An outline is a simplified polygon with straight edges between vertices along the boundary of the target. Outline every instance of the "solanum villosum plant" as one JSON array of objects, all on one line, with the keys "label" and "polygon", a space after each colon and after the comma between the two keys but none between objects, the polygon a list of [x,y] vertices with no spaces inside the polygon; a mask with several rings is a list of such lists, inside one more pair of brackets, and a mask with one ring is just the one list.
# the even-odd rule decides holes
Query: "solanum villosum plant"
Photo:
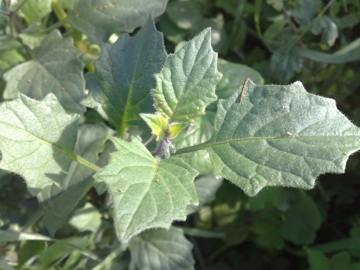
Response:
[{"label": "solanum villosum plant", "polygon": [[[266,186],[282,186],[309,189],[314,187],[317,176],[326,173],[343,173],[348,157],[360,148],[360,129],[351,123],[336,107],[334,100],[307,93],[300,81],[289,85],[255,85],[256,76],[246,80],[230,91],[217,86],[223,76],[217,69],[232,69],[231,64],[219,59],[211,46],[211,29],[206,29],[169,56],[165,51],[162,34],[156,30],[152,20],[148,19],[144,27],[134,36],[123,33],[114,45],[102,44],[100,57],[94,63],[95,71],[86,75],[88,93],[83,100],[80,90],[83,86],[72,83],[73,78],[80,75],[64,68],[64,85],[52,85],[55,89],[42,100],[34,100],[15,89],[26,88],[28,93],[33,90],[26,77],[16,80],[23,67],[7,72],[4,77],[9,82],[4,95],[16,97],[0,104],[0,141],[1,157],[0,168],[20,175],[25,179],[29,192],[42,201],[42,212],[44,224],[52,235],[60,228],[76,205],[93,185],[99,193],[108,191],[112,198],[114,223],[120,240],[126,242],[143,231],[153,228],[169,228],[174,220],[186,220],[188,205],[199,203],[194,183],[195,177],[209,173],[216,177],[226,179],[241,189],[249,196],[254,196]],[[85,110],[84,105],[95,110],[110,124],[79,125],[80,114]],[[51,49],[52,43],[61,44],[69,57],[72,51],[56,30],[44,39],[41,46]],[[39,50],[35,60],[25,65],[31,66],[52,64]],[[163,231],[148,231],[148,236]]]}]

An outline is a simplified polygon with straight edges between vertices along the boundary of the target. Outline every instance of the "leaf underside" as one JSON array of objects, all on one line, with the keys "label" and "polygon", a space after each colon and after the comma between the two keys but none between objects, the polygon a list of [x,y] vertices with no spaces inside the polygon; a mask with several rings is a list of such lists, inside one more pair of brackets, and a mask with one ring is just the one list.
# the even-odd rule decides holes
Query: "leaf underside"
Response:
[{"label": "leaf underside", "polygon": [[242,103],[239,102],[239,96],[236,92],[230,99],[219,101],[214,124],[214,133],[211,139],[203,144],[198,146],[197,149],[207,149],[210,153],[214,175],[226,178],[244,190],[249,196],[253,196],[266,186],[283,186],[307,189],[313,188],[317,176],[327,172],[340,173],[344,172],[346,162],[350,154],[360,149],[360,129],[351,123],[342,113],[337,110],[334,100],[307,93],[300,81],[287,86],[255,86],[250,80],[245,89]]},{"label": "leaf underside", "polygon": [[106,183],[113,200],[114,210],[114,217],[121,241],[127,241],[134,235],[146,229],[158,227],[165,228],[169,228],[173,220],[186,220],[186,206],[189,204],[197,204],[197,197],[193,182],[194,178],[198,173],[179,158],[171,158],[164,160],[155,159],[142,143],[138,139],[133,138],[131,143],[112,137],[111,139],[118,151],[112,154],[109,164],[94,176]]},{"label": "leaf underside", "polygon": [[75,147],[79,116],[66,113],[53,94],[49,94],[43,101],[36,101],[20,94],[14,101],[3,102],[0,106],[0,146],[2,157],[0,161],[0,169],[10,171],[20,175],[25,179],[29,191],[32,195],[36,195],[41,189],[48,185],[61,183],[65,177],[71,163],[75,159],[73,151]]}]

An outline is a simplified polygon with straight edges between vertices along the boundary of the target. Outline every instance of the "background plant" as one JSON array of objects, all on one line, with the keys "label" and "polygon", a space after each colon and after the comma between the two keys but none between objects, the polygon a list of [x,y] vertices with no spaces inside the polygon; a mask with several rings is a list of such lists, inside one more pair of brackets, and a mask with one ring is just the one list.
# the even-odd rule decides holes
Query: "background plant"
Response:
[{"label": "background plant", "polygon": [[[249,195],[254,195],[266,185],[280,185],[312,188],[316,175],[329,171],[340,172],[350,153],[358,148],[358,138],[347,138],[350,134],[358,136],[358,130],[340,114],[329,100],[307,94],[299,83],[288,87],[260,85],[265,83],[302,81],[310,92],[336,98],[341,109],[354,120],[358,120],[357,104],[359,44],[356,34],[359,21],[359,3],[355,1],[266,1],[150,1],[141,4],[117,1],[100,1],[95,4],[88,1],[2,1],[1,6],[1,58],[0,67],[3,77],[1,89],[5,100],[1,106],[1,134],[2,168],[22,175],[27,183],[28,190],[36,199],[30,196],[19,176],[2,171],[1,181],[3,201],[1,208],[3,268],[11,267],[4,261],[22,268],[91,268],[106,269],[112,267],[149,268],[193,268],[192,246],[198,268],[234,268],[238,265],[252,269],[281,269],[296,268],[330,269],[335,266],[358,268],[359,223],[356,203],[358,198],[357,159],[351,158],[347,175],[321,176],[315,189],[308,192],[295,189],[267,187],[255,197],[247,197],[242,190],[231,185],[227,180],[237,184]],[[280,152],[267,153],[273,169],[257,173],[268,179],[257,179],[252,186],[240,176],[245,172],[251,174],[252,168],[239,159],[239,152],[260,164],[266,150],[259,142],[246,145],[234,143],[237,152],[230,155],[232,149],[221,146],[222,142],[245,136],[251,137],[265,124],[257,119],[273,122],[278,116],[286,125],[271,125],[271,129],[259,130],[291,143],[276,145]],[[126,213],[116,214],[128,204],[130,210],[144,188],[131,191],[119,178],[117,171],[127,171],[121,179],[144,179],[153,174],[154,163],[161,169],[151,181],[161,212],[154,214],[150,205],[132,213],[135,223],[126,225]],[[309,128],[311,132],[322,135],[334,134],[339,137],[328,142],[323,136],[320,141],[328,147],[316,152],[303,147],[308,152],[296,153],[301,156],[318,157],[335,161],[328,164],[289,159],[283,152],[291,152],[294,140],[306,142]],[[178,100],[178,85],[187,80],[201,85],[203,96],[188,96],[192,102]],[[178,50],[173,57],[167,57],[160,32],[155,31],[147,10],[152,10],[159,29],[165,35],[165,47],[169,53]],[[169,227],[173,219],[186,219],[186,222],[175,223],[169,230],[149,230],[131,238],[128,243],[120,242],[147,228]],[[286,171],[285,165],[292,162],[300,177],[279,176],[275,171]],[[247,83],[241,104],[239,100],[242,84],[248,76],[253,82]],[[179,65],[195,72],[179,77]],[[38,149],[39,141],[33,135],[43,138],[48,144]],[[128,166],[136,162],[148,170],[132,169]],[[200,55],[204,61],[197,64],[190,55]],[[168,198],[181,198],[172,209]],[[138,26],[145,26],[131,36],[120,32],[131,32]],[[83,100],[85,85],[84,72],[91,71],[86,76],[87,97]],[[167,175],[176,167],[178,180]],[[282,117],[286,111],[292,112],[286,122]],[[175,185],[178,181],[185,184],[185,191]],[[197,201],[196,192],[201,206],[186,205]],[[191,182],[195,175],[199,175],[195,181],[196,194]],[[209,42],[222,59],[217,60]],[[241,165],[233,166],[230,160],[235,160]],[[319,120],[311,131],[313,120]],[[105,167],[94,179],[94,173]],[[214,178],[210,173],[227,178]],[[108,154],[115,151],[110,162]],[[155,159],[147,149],[155,152]],[[112,196],[105,196],[107,188]],[[162,184],[170,179],[166,188]],[[276,104],[278,111],[271,111]],[[178,149],[175,155],[172,146]]]}]

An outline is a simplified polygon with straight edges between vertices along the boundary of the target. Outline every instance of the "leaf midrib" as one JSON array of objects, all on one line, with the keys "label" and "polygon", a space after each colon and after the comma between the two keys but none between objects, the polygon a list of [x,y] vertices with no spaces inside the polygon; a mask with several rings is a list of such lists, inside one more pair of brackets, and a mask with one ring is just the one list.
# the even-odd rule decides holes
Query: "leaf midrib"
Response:
[{"label": "leaf midrib", "polygon": [[120,138],[123,138],[125,133],[125,130],[127,126],[127,113],[128,111],[131,107],[130,101],[132,96],[133,91],[133,87],[134,83],[136,80],[134,79],[136,74],[137,74],[137,70],[139,61],[139,57],[142,53],[142,51],[145,41],[144,43],[144,38],[142,38],[141,43],[141,44],[138,55],[137,55],[135,67],[132,75],[131,82],[128,95],[126,101],[124,111],[122,118],[122,120],[119,132]]},{"label": "leaf midrib", "polygon": [[27,134],[32,137],[36,140],[40,142],[40,144],[46,145],[52,148],[63,154],[74,161],[76,161],[81,164],[86,166],[96,171],[99,171],[100,169],[101,168],[97,166],[88,161],[77,155],[73,152],[68,152],[57,146],[38,137],[24,129],[17,127],[5,122],[1,122],[1,124],[8,126],[13,129],[16,129]]},{"label": "leaf midrib", "polygon": [[206,142],[196,145],[179,149],[174,155],[182,154],[202,150],[220,145],[230,144],[230,143],[242,141],[273,140],[285,139],[287,140],[296,139],[296,137],[305,138],[323,138],[325,137],[330,138],[337,137],[341,138],[348,137],[360,138],[360,135],[349,135],[351,136],[341,135],[336,136],[332,135],[324,135],[308,136],[304,136],[298,135],[290,136],[284,135],[286,136],[268,137],[255,137],[239,138],[221,141],[213,141],[213,138]]}]

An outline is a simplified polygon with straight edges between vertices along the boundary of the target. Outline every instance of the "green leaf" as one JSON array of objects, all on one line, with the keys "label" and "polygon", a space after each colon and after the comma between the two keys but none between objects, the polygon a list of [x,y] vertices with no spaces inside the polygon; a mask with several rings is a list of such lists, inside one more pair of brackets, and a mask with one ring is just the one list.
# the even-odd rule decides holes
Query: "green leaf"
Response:
[{"label": "green leaf", "polygon": [[111,154],[111,158],[109,164],[99,172],[95,176],[106,183],[109,191],[113,200],[116,225],[121,240],[126,241],[136,234],[146,229],[158,227],[165,228],[169,228],[173,220],[186,220],[186,206],[189,204],[194,204],[198,203],[195,189],[193,185],[193,179],[198,173],[179,158],[172,158],[161,160],[154,158],[142,143],[134,137],[131,143],[113,137],[111,139],[118,151]]},{"label": "green leaf", "polygon": [[86,231],[91,231],[95,233],[99,228],[101,224],[101,215],[97,209],[90,203],[86,203],[84,207],[76,210],[74,214],[70,220],[69,219],[69,224],[76,228],[81,232]]},{"label": "green leaf", "polygon": [[316,35],[321,34],[319,33],[323,32],[323,36],[322,38],[330,47],[333,46],[338,36],[338,32],[337,25],[327,16],[323,16],[316,18],[312,23],[311,31]]},{"label": "green leaf", "polygon": [[[20,10],[23,14],[33,22],[40,22],[43,17],[51,12],[51,0],[27,0],[22,6]],[[17,0],[17,3],[13,6],[16,8],[19,4],[23,2],[22,0]]]},{"label": "green leaf", "polygon": [[344,250],[349,250],[353,256],[360,257],[360,228],[356,227],[354,227],[354,228],[350,230],[350,237],[344,238],[337,240],[328,242],[323,244],[317,245],[314,248],[325,253],[332,253]]},{"label": "green leaf", "polygon": [[296,195],[294,199],[295,203],[288,208],[284,215],[284,219],[279,229],[279,232],[281,236],[295,244],[312,244],[314,241],[316,236],[316,232],[320,227],[322,220],[318,209],[316,205],[312,199],[303,192],[298,191],[293,193]]},{"label": "green leaf", "polygon": [[74,4],[75,0],[58,0],[58,2],[61,6],[62,7],[69,10],[73,10],[74,8]]},{"label": "green leaf", "polygon": [[68,238],[60,242],[55,243],[50,246],[42,253],[39,259],[39,263],[40,269],[48,269],[55,266],[59,264],[67,257],[75,251],[84,249],[90,245],[89,240],[84,237],[71,237],[73,238]]},{"label": "green leaf", "polygon": [[4,71],[12,67],[17,63],[25,61],[24,57],[16,50],[8,50],[4,52],[3,52],[0,57],[0,72],[3,71]]},{"label": "green leaf", "polygon": [[159,114],[140,114],[140,116],[147,124],[151,129],[153,135],[157,136],[156,140],[163,139],[165,136],[165,131],[167,130],[168,124],[168,119]]},{"label": "green leaf", "polygon": [[168,13],[166,13],[161,16],[161,18],[159,22],[159,28],[166,38],[167,39],[172,42],[176,44],[177,44],[183,41],[188,34],[188,30],[185,30],[178,28],[176,24],[171,20],[167,14]]},{"label": "green leaf", "polygon": [[[187,128],[176,137],[172,142],[176,149],[187,147],[202,143],[210,139],[213,132],[213,128],[212,124],[215,113],[211,111],[207,111],[206,115],[198,117],[194,119],[194,123],[189,124]],[[201,150],[194,153],[186,153],[179,156],[181,158],[188,164],[195,169],[201,174],[210,174],[212,166],[210,158],[208,152],[205,150]]]},{"label": "green leaf", "polygon": [[216,94],[219,99],[225,99],[229,97],[235,93],[235,92],[240,93],[241,87],[246,78],[250,78],[255,84],[260,85],[264,84],[264,80],[258,72],[251,68],[245,65],[238,64],[232,63],[222,59],[218,59],[218,68],[219,72],[223,74],[223,75],[216,87]]},{"label": "green leaf", "polygon": [[239,1],[237,0],[216,0],[216,6],[217,6],[224,9],[225,10],[230,14],[231,14],[235,16],[238,9]]},{"label": "green leaf", "polygon": [[[0,16],[0,30],[5,29],[5,28],[8,24],[8,20],[7,16]],[[4,13],[5,14],[9,13],[8,12],[7,5],[6,6],[5,1],[1,1],[0,4],[0,11]]]},{"label": "green leaf", "polygon": [[314,15],[316,11],[320,6],[322,1],[318,0],[296,0],[296,5],[291,14],[295,18],[296,22],[302,25],[307,25],[310,21]]},{"label": "green leaf", "polygon": [[130,243],[131,253],[130,269],[185,269],[194,269],[194,260],[191,252],[192,248],[192,244],[185,238],[181,229],[171,227],[169,231],[163,229],[147,231],[133,238]]},{"label": "green leaf", "polygon": [[230,46],[228,37],[224,27],[225,22],[224,21],[224,16],[221,14],[219,14],[215,17],[210,19],[208,18],[201,18],[201,20],[195,26],[192,30],[193,35],[197,34],[198,33],[202,30],[206,28],[211,28],[211,42],[213,49],[217,52],[221,54],[226,54],[229,47]]},{"label": "green leaf", "polygon": [[140,116],[148,125],[151,129],[153,135],[156,135],[156,140],[162,139],[166,136],[167,136],[171,139],[176,137],[182,129],[186,127],[188,123],[168,123],[169,118],[165,118],[165,117],[158,113],[156,114],[140,114]]},{"label": "green leaf", "polygon": [[279,250],[284,248],[285,243],[284,239],[279,235],[279,226],[281,223],[281,216],[277,215],[272,211],[260,211],[255,218],[250,221],[252,225],[250,229],[255,235],[254,239],[256,243],[260,246],[268,248],[277,249]]},{"label": "green leaf", "polygon": [[326,63],[340,64],[350,62],[359,61],[360,59],[360,49],[356,49],[348,53],[340,54],[329,54],[307,49],[300,48],[297,50],[302,57],[305,57],[315,61]]},{"label": "green leaf", "polygon": [[76,142],[76,138],[79,116],[66,114],[54,95],[50,94],[42,101],[35,101],[21,94],[15,100],[2,103],[0,106],[0,146],[1,154],[0,169],[10,171],[20,175],[25,179],[30,193],[35,196],[42,188],[48,185],[62,182],[65,177],[71,163],[76,157],[73,151]]},{"label": "green leaf", "polygon": [[188,205],[187,208],[187,213],[188,215],[193,213],[197,211],[204,205],[214,200],[216,191],[218,190],[224,180],[221,178],[219,179],[214,177],[210,175],[206,175],[201,177],[195,181],[195,187],[199,202],[199,206],[193,205]]},{"label": "green leaf", "polygon": [[30,97],[39,100],[43,99],[48,93],[52,93],[56,96],[60,103],[65,109],[78,112],[84,112],[84,107],[79,103],[83,98],[85,88],[83,74],[83,64],[78,58],[80,52],[74,47],[72,38],[63,38],[58,30],[53,30],[42,42],[40,47],[35,50],[35,59],[24,63],[13,68],[4,74],[7,85],[4,94],[4,99],[11,99],[15,97],[18,92],[25,94]]},{"label": "green leaf", "polygon": [[195,3],[190,1],[172,1],[174,2],[170,2],[166,10],[166,12],[171,20],[180,28],[189,30],[187,29],[195,28],[197,24],[201,21],[202,17],[202,15],[198,9]]},{"label": "green leaf", "polygon": [[301,55],[300,55],[299,51],[296,47],[289,49],[291,42],[287,43],[287,45],[281,46],[276,49],[271,58],[271,65],[272,69],[275,73],[275,75],[280,82],[285,83],[289,81],[295,74],[296,72],[300,72],[303,64],[303,60]]},{"label": "green leaf", "polygon": [[275,187],[271,188],[269,188],[260,192],[257,196],[249,198],[249,209],[254,212],[257,211],[267,208],[269,208],[274,207],[279,209],[286,210],[288,209],[289,205],[284,203],[288,199],[287,197],[287,193],[283,188]]},{"label": "green leaf", "polygon": [[284,3],[283,4],[283,0],[267,0],[267,4],[271,5],[275,9],[278,11],[281,11],[283,7]]},{"label": "green leaf", "polygon": [[[351,258],[349,253],[347,252],[343,252],[336,254],[332,257],[330,261],[330,265],[329,269],[340,270],[347,269],[351,269]],[[353,269],[359,269],[354,267]]]},{"label": "green leaf", "polygon": [[[136,27],[143,26],[149,16],[155,17],[161,15],[164,11],[168,0],[129,1],[127,0],[99,0],[95,1],[83,0],[75,0],[74,10],[70,11],[66,20],[66,22],[70,23],[74,28],[88,36],[93,42],[98,43],[107,40],[112,33],[117,32],[132,32]],[[148,44],[152,44],[150,41]]]},{"label": "green leaf", "polygon": [[25,44],[30,47],[28,48],[34,49],[39,46],[40,46],[42,41],[46,36],[45,34],[32,34],[20,33],[19,36],[24,44]]},{"label": "green leaf", "polygon": [[210,42],[211,38],[211,34],[210,29],[206,29],[193,39],[187,43],[173,55],[169,56],[162,71],[155,75],[157,83],[156,89],[152,91],[155,101],[155,106],[158,112],[170,119],[169,122],[190,122],[196,117],[205,113],[205,109],[207,105],[216,100],[215,89],[216,85],[221,78],[221,74],[217,70],[217,54],[212,50]]},{"label": "green leaf", "polygon": [[214,127],[215,131],[212,137],[208,142],[188,148],[178,150],[177,155],[203,149],[210,151],[210,155],[213,165],[213,175],[226,178],[244,190],[247,195],[253,196],[266,186],[285,186],[309,189],[314,187],[316,176],[327,172],[338,173],[343,173],[349,155],[360,149],[360,130],[354,125],[341,113],[337,109],[334,100],[307,93],[300,82],[296,82],[288,86],[279,86],[273,85],[255,86],[250,80],[244,90],[243,102],[239,104],[239,97],[237,93],[228,99],[219,101]]},{"label": "green leaf", "polygon": [[41,43],[46,36],[48,36],[42,31],[44,30],[42,25],[38,22],[34,23],[32,23],[18,35],[20,37],[22,42],[28,46],[29,46],[29,48],[33,50],[41,45]]},{"label": "green leaf", "polygon": [[[73,162],[65,179],[59,186],[54,185],[45,187],[38,196],[38,199],[41,199],[44,210],[44,214],[43,221],[44,225],[52,237],[58,229],[66,222],[68,217],[75,207],[91,187],[94,181],[93,181],[92,177],[95,172],[77,162]],[[103,150],[105,142],[109,136],[114,132],[103,124],[96,124],[94,125],[82,125],[79,129],[77,142],[75,148],[75,153],[94,164],[97,162],[99,153]]]},{"label": "green leaf", "polygon": [[316,250],[309,249],[307,252],[308,259],[311,269],[318,270],[328,270],[329,268],[329,261],[325,255],[321,252]]},{"label": "green leaf", "polygon": [[[22,241],[33,240],[37,241],[41,240],[46,241],[53,241],[63,245],[69,246],[69,248],[71,248],[81,252],[83,255],[88,257],[94,260],[99,260],[99,259],[95,254],[88,250],[80,246],[84,245],[84,238],[70,238],[62,240],[59,240],[48,237],[43,235],[31,233],[16,232],[8,230],[7,231],[1,230],[0,231],[0,243],[18,241]],[[85,243],[86,246],[90,243]],[[49,251],[46,249],[45,253]]]},{"label": "green leaf", "polygon": [[[21,266],[26,263],[29,259],[35,256],[44,252],[47,247],[47,245],[45,241],[25,241],[24,244],[23,242],[19,251],[19,258],[18,262],[20,266]],[[0,269],[2,269],[1,267],[0,265]]]},{"label": "green leaf", "polygon": [[[97,164],[101,168],[106,166],[109,162],[111,153],[116,151],[114,144],[109,141],[106,142],[108,143],[106,143],[103,151],[99,157]],[[105,183],[101,181],[100,180],[99,178],[95,178],[94,187],[99,195],[103,194],[103,193],[107,192],[107,187]]]},{"label": "green leaf", "polygon": [[95,72],[87,74],[86,79],[89,90],[89,94],[82,103],[85,105],[95,109],[118,130],[121,137],[123,137],[128,124],[142,124],[143,122],[138,113],[150,113],[154,111],[150,90],[155,87],[155,81],[153,74],[158,73],[163,66],[166,59],[166,55],[163,43],[163,37],[161,33],[155,30],[155,26],[150,17],[145,26],[133,37],[127,34],[123,34],[114,45],[103,44],[100,58],[94,62]]}]

